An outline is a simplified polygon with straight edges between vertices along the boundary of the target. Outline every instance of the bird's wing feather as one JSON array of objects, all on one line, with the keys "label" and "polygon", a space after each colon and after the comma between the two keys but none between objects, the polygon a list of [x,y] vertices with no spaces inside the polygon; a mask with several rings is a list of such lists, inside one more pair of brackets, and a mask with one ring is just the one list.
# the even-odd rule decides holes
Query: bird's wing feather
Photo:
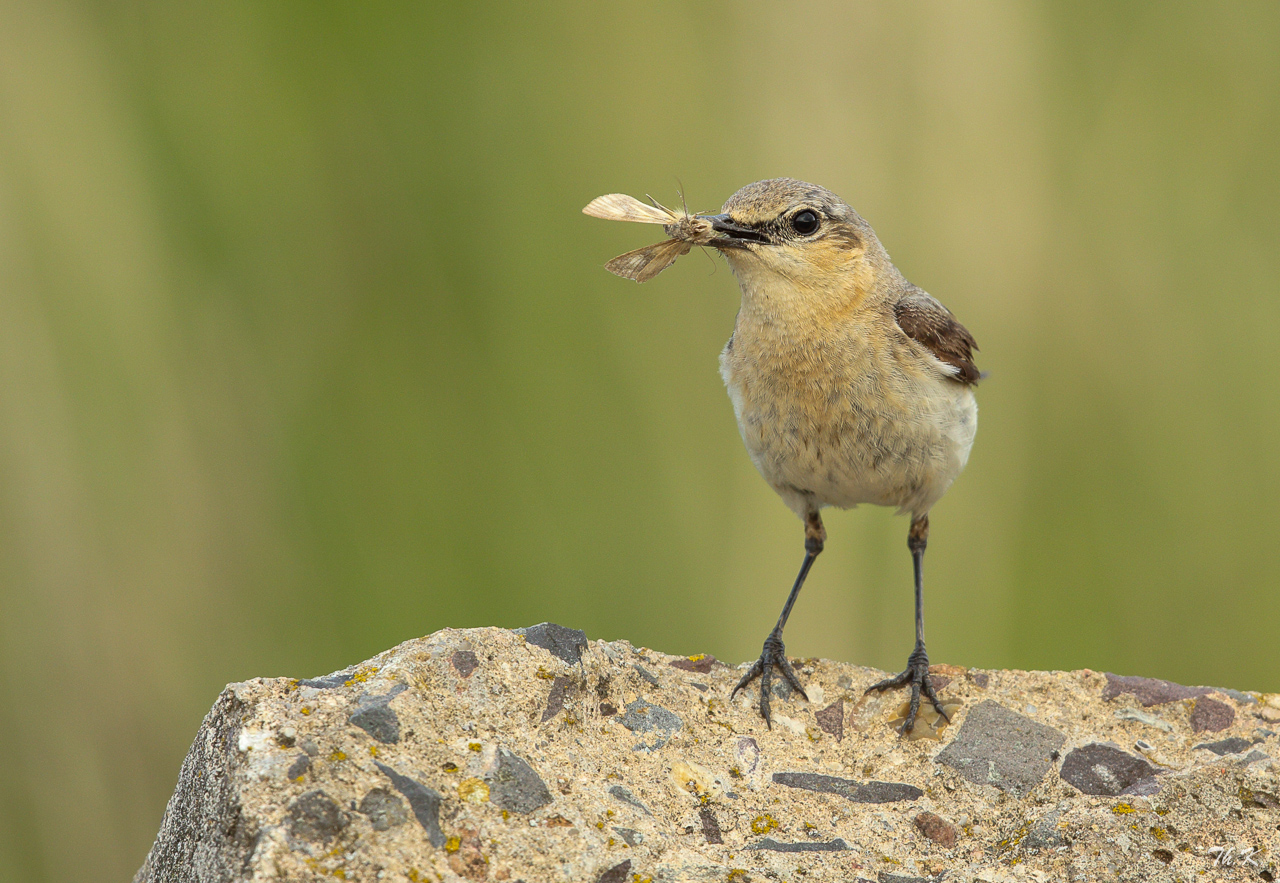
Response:
[{"label": "bird's wing feather", "polygon": [[911,285],[894,305],[894,317],[900,329],[909,337],[925,347],[937,358],[954,370],[953,379],[967,385],[976,384],[982,377],[973,360],[973,352],[979,349],[971,333],[939,302],[921,289]]}]

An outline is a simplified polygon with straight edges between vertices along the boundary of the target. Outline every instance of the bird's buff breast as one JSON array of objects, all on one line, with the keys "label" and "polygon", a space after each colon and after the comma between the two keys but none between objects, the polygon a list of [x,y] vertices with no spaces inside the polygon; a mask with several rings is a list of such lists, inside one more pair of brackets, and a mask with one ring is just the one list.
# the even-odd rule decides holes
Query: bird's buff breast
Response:
[{"label": "bird's buff breast", "polygon": [[721,369],[746,449],[760,473],[798,515],[826,505],[848,508],[863,503],[890,506],[918,515],[927,513],[963,469],[976,431],[976,403],[970,388],[947,378],[935,361],[918,353],[909,341],[871,341],[851,337],[794,347],[743,337],[740,327],[721,355]]}]

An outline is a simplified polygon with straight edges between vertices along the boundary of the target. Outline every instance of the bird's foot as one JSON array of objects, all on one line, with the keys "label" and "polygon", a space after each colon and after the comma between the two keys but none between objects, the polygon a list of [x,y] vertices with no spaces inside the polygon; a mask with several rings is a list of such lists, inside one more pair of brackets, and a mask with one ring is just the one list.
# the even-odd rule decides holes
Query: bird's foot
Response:
[{"label": "bird's foot", "polygon": [[950,724],[950,719],[938,697],[930,678],[928,657],[923,645],[918,645],[910,656],[906,669],[898,675],[872,685],[864,692],[885,691],[910,685],[911,691],[910,703],[908,712],[899,731],[902,735],[910,735],[914,728],[920,705],[922,693],[928,698],[939,715]]},{"label": "bird's foot", "polygon": [[742,689],[755,679],[760,677],[760,693],[759,710],[767,725],[771,728],[770,703],[770,691],[773,668],[777,668],[789,685],[807,701],[808,697],[801,685],[792,666],[786,657],[780,632],[776,630],[766,638],[761,655],[746,674],[742,677],[731,693],[731,700]]}]

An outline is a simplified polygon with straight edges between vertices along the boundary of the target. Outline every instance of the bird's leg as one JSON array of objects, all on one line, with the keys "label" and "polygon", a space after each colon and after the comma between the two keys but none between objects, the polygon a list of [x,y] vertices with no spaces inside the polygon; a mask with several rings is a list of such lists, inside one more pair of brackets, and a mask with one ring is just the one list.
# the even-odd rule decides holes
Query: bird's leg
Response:
[{"label": "bird's leg", "polygon": [[807,700],[807,696],[786,656],[781,634],[811,566],[824,547],[826,533],[818,512],[814,511],[806,515],[805,540],[806,553],[801,568],[776,625],[765,640],[761,656],[741,679],[731,693],[731,698],[755,678],[760,677],[760,693],[759,710],[771,729],[770,704],[769,698],[773,668],[777,667],[791,687]]},{"label": "bird's leg", "polygon": [[924,641],[922,590],[922,568],[929,530],[928,515],[913,519],[909,530],[908,545],[913,557],[915,584],[915,613],[916,641],[914,649],[909,657],[906,670],[894,677],[879,682],[869,687],[866,692],[887,690],[910,685],[911,695],[909,710],[900,730],[905,735],[912,731],[919,709],[921,692],[927,697],[937,711],[945,720],[950,721],[938,697],[929,675],[929,664]]}]

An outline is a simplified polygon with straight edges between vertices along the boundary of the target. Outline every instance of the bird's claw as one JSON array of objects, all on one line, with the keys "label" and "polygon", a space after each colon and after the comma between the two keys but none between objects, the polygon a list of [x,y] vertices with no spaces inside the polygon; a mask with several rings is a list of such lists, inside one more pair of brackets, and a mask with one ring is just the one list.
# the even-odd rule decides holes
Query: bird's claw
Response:
[{"label": "bird's claw", "polygon": [[919,710],[922,692],[930,701],[934,708],[943,719],[950,723],[950,718],[945,711],[930,678],[928,657],[923,646],[917,646],[909,658],[907,668],[895,677],[883,680],[868,687],[865,692],[869,693],[873,691],[881,692],[910,685],[911,697],[908,712],[899,730],[900,734],[907,735],[912,732]]},{"label": "bird's claw", "polygon": [[760,693],[759,710],[767,725],[771,730],[770,699],[770,692],[773,668],[777,668],[789,685],[807,701],[808,697],[800,683],[792,666],[786,657],[784,645],[779,634],[775,633],[770,634],[764,643],[761,655],[733,689],[731,699],[742,689],[755,679],[760,677]]}]

